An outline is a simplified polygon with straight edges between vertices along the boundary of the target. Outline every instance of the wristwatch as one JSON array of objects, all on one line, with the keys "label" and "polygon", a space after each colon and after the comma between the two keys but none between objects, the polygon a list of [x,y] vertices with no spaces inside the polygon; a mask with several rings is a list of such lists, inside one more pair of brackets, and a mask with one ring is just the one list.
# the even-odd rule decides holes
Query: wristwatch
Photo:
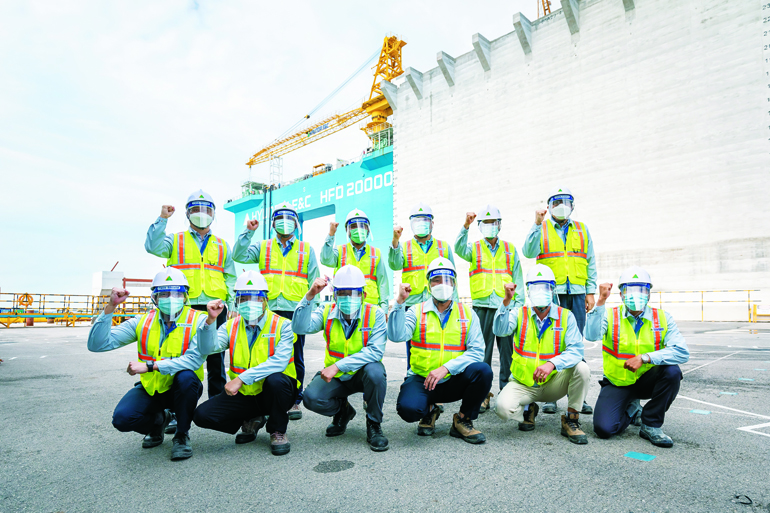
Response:
[{"label": "wristwatch", "polygon": [[641,358],[643,362],[643,363],[648,364],[651,362],[651,357],[648,355],[650,354],[644,354],[640,356],[642,357]]},{"label": "wristwatch", "polygon": [[154,368],[154,362],[150,361],[148,362],[146,362],[146,364],[148,368],[148,372],[153,372]]}]

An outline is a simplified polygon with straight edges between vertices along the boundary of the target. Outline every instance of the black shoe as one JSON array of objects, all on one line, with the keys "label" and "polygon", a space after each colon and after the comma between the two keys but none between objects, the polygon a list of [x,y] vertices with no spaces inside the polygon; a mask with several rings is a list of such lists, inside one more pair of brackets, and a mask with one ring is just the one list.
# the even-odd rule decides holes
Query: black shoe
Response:
[{"label": "black shoe", "polygon": [[381,428],[381,424],[373,421],[367,418],[367,443],[369,443],[370,449],[376,452],[388,451],[389,445],[388,439],[384,435]]},{"label": "black shoe", "polygon": [[557,406],[556,402],[546,402],[542,408],[542,412],[546,414],[555,414],[557,411]]},{"label": "black shoe", "polygon": [[529,408],[524,412],[524,421],[518,424],[518,429],[522,431],[531,431],[535,429],[535,419],[537,415],[539,410],[539,406],[534,402],[529,404]]},{"label": "black shoe", "polygon": [[339,436],[345,433],[348,423],[355,417],[356,413],[355,409],[346,401],[345,405],[334,415],[332,422],[326,429],[326,436],[329,437]]},{"label": "black shoe", "polygon": [[264,416],[259,416],[242,423],[242,431],[236,435],[235,442],[237,444],[244,444],[256,440],[257,433],[265,424],[268,419]]},{"label": "black shoe", "polygon": [[584,401],[582,408],[580,413],[586,415],[592,415],[593,413],[593,409],[588,403]]},{"label": "black shoe", "polygon": [[176,433],[177,425],[177,420],[174,412],[171,413],[172,417],[172,420],[164,430],[165,434],[174,434]]},{"label": "black shoe", "polygon": [[174,461],[186,459],[191,457],[193,452],[190,443],[190,439],[188,434],[179,434],[174,436],[173,441],[172,439],[173,445],[171,455],[171,460]]},{"label": "black shoe", "polygon": [[441,414],[441,410],[438,405],[433,405],[429,413],[419,421],[417,431],[418,436],[432,436],[435,431],[435,424]]},{"label": "black shoe", "polygon": [[163,443],[164,439],[165,430],[171,420],[172,415],[169,410],[164,410],[163,415],[163,422],[160,426],[156,427],[144,437],[142,445],[143,448],[152,448],[160,445]]}]

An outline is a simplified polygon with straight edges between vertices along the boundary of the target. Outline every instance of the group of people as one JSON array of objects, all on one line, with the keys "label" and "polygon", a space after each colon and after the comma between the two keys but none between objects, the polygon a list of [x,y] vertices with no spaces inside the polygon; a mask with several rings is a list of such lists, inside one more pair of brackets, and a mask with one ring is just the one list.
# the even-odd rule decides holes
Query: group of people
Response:
[{"label": "group of people", "polygon": [[[301,225],[297,211],[288,202],[276,206],[270,215],[275,237],[251,244],[259,222],[249,219],[234,248],[210,232],[216,209],[212,198],[201,189],[190,195],[185,208],[190,230],[170,235],[164,229],[175,208],[166,204],[148,231],[145,246],[149,253],[167,259],[165,268],[151,282],[153,310],[113,326],[113,311],[129,296],[126,290],[114,288],[103,313],[96,318],[88,337],[88,349],[99,353],[136,343],[139,358],[128,365],[127,372],[141,378],[116,406],[112,420],[116,430],[142,433],[145,449],[163,444],[165,434],[173,434],[172,461],[191,457],[190,424],[235,435],[235,444],[252,443],[263,426],[269,434],[271,453],[278,456],[289,452],[288,421],[301,419],[303,407],[333,419],[325,431],[328,437],[341,436],[357,413],[348,397],[362,391],[368,443],[373,452],[390,448],[381,426],[388,378],[382,360],[387,341],[406,342],[407,372],[396,402],[397,414],[407,422],[418,422],[417,435],[432,436],[445,403],[462,401],[450,424],[450,435],[473,444],[485,443],[485,435],[473,425],[479,414],[492,409],[492,360],[495,344],[500,354],[499,391],[494,410],[500,418],[517,420],[519,431],[534,431],[538,412],[557,413],[557,401],[567,396],[567,411],[561,418],[561,434],[574,444],[587,444],[588,438],[581,427],[580,415],[593,415],[594,433],[604,439],[623,432],[631,423],[640,427],[639,435],[659,447],[671,447],[674,441],[662,431],[665,413],[676,397],[682,376],[678,365],[689,360],[688,348],[670,313],[648,306],[652,284],[649,274],[637,266],[623,272],[619,281],[621,305],[605,308],[613,284],[598,285],[592,238],[585,224],[571,219],[575,199],[567,188],[559,188],[548,197],[548,209],[538,210],[521,252],[537,261],[524,279],[516,246],[498,237],[503,222],[499,209],[491,205],[467,216],[453,247],[433,237],[434,219],[430,207],[421,203],[410,210],[412,238],[402,244],[403,227],[395,226],[386,265],[402,274],[394,304],[390,305],[391,288],[380,249],[371,246],[370,220],[362,210],[350,211],[344,225],[349,242],[335,247],[338,223],[332,222],[321,252],[321,263],[335,269],[333,280],[320,276],[314,248],[299,238]],[[602,342],[603,376],[595,409],[585,402],[591,373],[584,357],[584,340]],[[325,343],[324,364],[305,389],[304,335],[322,332]],[[469,262],[472,308],[459,301],[454,254]],[[236,277],[234,262],[258,264],[259,271],[247,271]],[[319,294],[331,285],[334,301],[319,304]],[[469,231],[475,220],[482,239],[468,243]],[[200,405],[206,359],[208,399]]]}]

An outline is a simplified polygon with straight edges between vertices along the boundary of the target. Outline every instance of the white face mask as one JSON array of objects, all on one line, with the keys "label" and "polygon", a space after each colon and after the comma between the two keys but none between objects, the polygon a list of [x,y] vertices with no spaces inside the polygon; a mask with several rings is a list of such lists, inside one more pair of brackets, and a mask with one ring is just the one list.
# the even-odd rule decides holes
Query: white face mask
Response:
[{"label": "white face mask", "polygon": [[439,284],[431,287],[431,294],[436,300],[440,302],[444,302],[452,298],[454,290],[452,286],[448,284]]},{"label": "white face mask", "polygon": [[288,219],[278,219],[275,223],[275,228],[278,233],[282,235],[288,235],[293,233],[295,229],[295,221]]},{"label": "white face mask", "polygon": [[558,220],[562,220],[566,219],[570,216],[571,212],[571,207],[564,204],[560,204],[552,208],[551,212],[553,217]]},{"label": "white face mask", "polygon": [[528,294],[530,302],[533,307],[542,308],[548,307],[552,301],[552,292],[550,288],[547,284],[540,284],[536,283],[528,286]]},{"label": "white face mask", "polygon": [[213,221],[213,217],[208,214],[204,212],[198,212],[190,214],[189,219],[192,224],[196,227],[200,229],[204,229],[208,227]]},{"label": "white face mask", "polygon": [[411,227],[414,234],[419,237],[424,237],[430,234],[431,230],[431,220],[419,219],[420,218],[411,220]]},{"label": "white face mask", "polygon": [[498,234],[500,230],[499,226],[496,224],[485,223],[481,223],[479,226],[481,232],[484,238],[495,238]]}]

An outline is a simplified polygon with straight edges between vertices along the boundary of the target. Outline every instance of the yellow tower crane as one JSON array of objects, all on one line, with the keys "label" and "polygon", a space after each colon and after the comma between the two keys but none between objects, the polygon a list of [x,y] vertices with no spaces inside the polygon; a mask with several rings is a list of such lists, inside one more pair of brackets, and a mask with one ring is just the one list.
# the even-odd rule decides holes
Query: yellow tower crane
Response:
[{"label": "yellow tower crane", "polygon": [[391,127],[387,120],[388,116],[392,115],[393,111],[381,91],[382,80],[391,80],[403,74],[402,59],[402,49],[407,43],[394,36],[386,36],[375,69],[374,78],[369,97],[360,107],[343,114],[336,114],[312,124],[293,134],[274,141],[254,154],[246,164],[250,166],[270,161],[272,158],[279,157],[339,131],[371,116],[370,122],[361,129],[371,138],[381,131]]}]

